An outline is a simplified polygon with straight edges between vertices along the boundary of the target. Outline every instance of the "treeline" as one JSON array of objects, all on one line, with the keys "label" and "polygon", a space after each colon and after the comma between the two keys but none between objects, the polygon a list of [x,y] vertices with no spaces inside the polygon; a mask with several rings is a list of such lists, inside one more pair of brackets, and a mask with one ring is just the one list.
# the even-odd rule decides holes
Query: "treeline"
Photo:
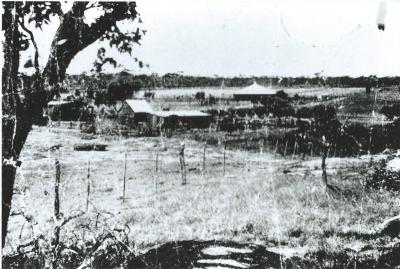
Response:
[{"label": "treeline", "polygon": [[266,76],[256,77],[220,77],[192,76],[174,73],[170,73],[160,76],[158,74],[144,75],[135,75],[124,71],[116,74],[102,74],[95,77],[87,74],[75,75],[69,75],[66,80],[68,86],[83,86],[81,85],[90,86],[94,83],[98,88],[107,88],[109,83],[117,77],[128,77],[132,80],[141,81],[142,87],[147,89],[158,88],[200,87],[242,87],[247,86],[255,81],[262,85],[268,85],[282,87],[319,87],[323,86],[328,87],[385,87],[400,86],[400,76],[392,77],[381,77],[371,76],[351,77],[347,76],[333,77],[270,77]]}]

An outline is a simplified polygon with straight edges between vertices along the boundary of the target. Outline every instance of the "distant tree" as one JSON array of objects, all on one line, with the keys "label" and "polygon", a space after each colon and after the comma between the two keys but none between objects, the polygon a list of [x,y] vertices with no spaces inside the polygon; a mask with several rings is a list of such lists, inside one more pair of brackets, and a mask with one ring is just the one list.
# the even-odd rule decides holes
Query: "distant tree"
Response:
[{"label": "distant tree", "polygon": [[105,104],[107,103],[106,94],[105,92],[99,91],[95,93],[94,98],[95,105],[99,106],[101,104]]},{"label": "distant tree", "polygon": [[89,87],[86,89],[86,98],[90,99],[94,99],[94,92],[93,88]]},{"label": "distant tree", "polygon": [[268,113],[272,113],[276,116],[279,117],[290,116],[294,114],[294,109],[291,103],[291,101],[287,94],[282,90],[278,90],[275,96],[269,96],[265,98],[264,98],[260,101],[263,105]]},{"label": "distant tree", "polygon": [[303,107],[299,108],[296,112],[296,117],[301,118],[310,118],[314,117],[314,112],[312,108],[306,107]]},{"label": "distant tree", "polygon": [[216,99],[213,95],[209,95],[208,100],[208,105],[211,105],[216,104]]},{"label": "distant tree", "polygon": [[201,105],[204,104],[205,98],[205,92],[201,91],[200,92],[196,92],[195,97],[195,98]]},{"label": "distant tree", "polygon": [[76,89],[74,93],[74,96],[77,98],[79,98],[81,94],[79,90],[80,89]]},{"label": "distant tree", "polygon": [[276,97],[282,99],[288,99],[288,95],[285,91],[281,90],[278,90],[276,93]]},{"label": "distant tree", "polygon": [[120,74],[117,78],[110,83],[107,90],[107,99],[110,103],[114,103],[115,101],[119,101],[124,100],[131,97],[133,93],[139,91],[142,87],[143,83],[142,81],[138,79],[134,79],[132,75]]}]

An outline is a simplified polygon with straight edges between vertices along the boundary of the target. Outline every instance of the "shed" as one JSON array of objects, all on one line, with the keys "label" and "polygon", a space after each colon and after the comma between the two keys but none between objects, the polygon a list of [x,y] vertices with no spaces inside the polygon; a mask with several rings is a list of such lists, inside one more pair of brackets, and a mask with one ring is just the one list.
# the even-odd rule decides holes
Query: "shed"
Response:
[{"label": "shed", "polygon": [[211,116],[208,114],[200,111],[192,110],[179,110],[175,111],[155,111],[152,125],[154,126],[160,124],[160,121],[164,123],[165,126],[172,128],[178,127],[180,123],[185,126],[189,128],[208,128],[210,124]]},{"label": "shed", "polygon": [[146,123],[151,122],[154,112],[153,108],[151,106],[146,100],[140,99],[127,99],[123,104],[119,113],[119,116],[121,120],[125,123],[129,125],[136,125],[140,123]]},{"label": "shed", "polygon": [[236,101],[249,101],[256,102],[260,101],[264,98],[270,97],[275,95],[276,91],[270,88],[267,88],[260,85],[255,82],[253,84],[242,89],[234,93],[233,96]]}]

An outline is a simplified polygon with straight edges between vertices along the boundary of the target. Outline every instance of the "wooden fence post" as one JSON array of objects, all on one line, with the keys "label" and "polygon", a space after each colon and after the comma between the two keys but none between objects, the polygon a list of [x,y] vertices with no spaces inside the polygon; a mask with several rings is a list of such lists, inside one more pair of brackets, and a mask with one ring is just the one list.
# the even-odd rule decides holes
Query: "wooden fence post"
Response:
[{"label": "wooden fence post", "polygon": [[286,140],[284,152],[284,156],[286,159],[286,154],[287,150],[288,140]]},{"label": "wooden fence post", "polygon": [[224,141],[224,145],[223,156],[223,176],[225,176],[225,171],[226,157],[226,141]]},{"label": "wooden fence post", "polygon": [[157,176],[158,170],[158,161],[159,155],[157,151],[156,155],[155,164],[155,172],[156,172],[153,176],[155,191],[157,194],[158,190],[158,184],[157,179],[158,181],[158,174]]},{"label": "wooden fence post", "polygon": [[294,148],[292,156],[292,160],[294,158],[296,151],[297,146],[298,146],[297,142],[297,138],[295,141]]},{"label": "wooden fence post", "polygon": [[90,191],[90,158],[88,162],[87,179],[87,192],[86,207],[86,211],[88,211],[89,207]]},{"label": "wooden fence post", "polygon": [[55,181],[55,190],[54,209],[54,215],[56,219],[59,219],[60,215],[60,205],[59,192],[59,188],[61,177],[60,164],[58,160],[56,160],[55,163],[56,172]]},{"label": "wooden fence post", "polygon": [[262,137],[259,141],[259,145],[260,155],[260,157],[263,153],[264,140]]},{"label": "wooden fence post", "polygon": [[156,155],[155,166],[155,171],[157,174],[158,170],[158,161],[159,155],[157,151]]},{"label": "wooden fence post", "polygon": [[125,201],[126,189],[126,178],[127,162],[127,153],[125,153],[124,169],[123,182],[123,201]]},{"label": "wooden fence post", "polygon": [[203,157],[203,173],[205,173],[206,161],[206,147],[207,143],[205,142],[204,142]]},{"label": "wooden fence post", "polygon": [[310,148],[310,153],[312,159],[313,157],[313,144],[311,141]]},{"label": "wooden fence post", "polygon": [[185,144],[183,143],[182,142],[181,147],[179,153],[180,166],[181,170],[182,178],[182,185],[185,185],[186,183],[186,168],[184,156]]},{"label": "wooden fence post", "polygon": [[279,140],[278,138],[276,141],[275,152],[274,156],[275,154],[275,158],[278,150],[278,146]]},{"label": "wooden fence post", "polygon": [[328,156],[328,152],[329,150],[328,145],[324,136],[322,138],[322,159],[321,164],[322,174],[322,178],[323,184],[327,192],[328,184],[327,180],[326,163],[326,159]]},{"label": "wooden fence post", "polygon": [[54,207],[54,213],[55,223],[53,233],[54,239],[53,237],[52,246],[53,257],[51,263],[53,268],[56,268],[58,256],[59,254],[59,246],[60,238],[61,224],[60,203],[59,192],[59,188],[61,177],[60,164],[58,160],[56,160],[55,163],[56,172],[55,181],[55,187],[54,192],[55,190]]}]

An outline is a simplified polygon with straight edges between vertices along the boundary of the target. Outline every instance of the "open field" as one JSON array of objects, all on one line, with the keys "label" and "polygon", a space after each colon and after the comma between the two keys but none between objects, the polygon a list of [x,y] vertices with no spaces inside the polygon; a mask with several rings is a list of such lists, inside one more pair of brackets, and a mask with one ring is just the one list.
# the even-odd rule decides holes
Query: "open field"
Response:
[{"label": "open field", "polygon": [[[307,158],[304,162],[293,158],[284,159],[269,152],[262,153],[226,150],[225,176],[223,169],[223,147],[207,146],[205,168],[203,172],[203,144],[180,137],[173,137],[163,141],[159,138],[130,138],[126,139],[99,137],[94,141],[109,144],[106,152],[82,152],[73,150],[73,144],[82,141],[78,130],[68,128],[64,124],[60,127],[35,127],[30,134],[22,154],[22,165],[18,172],[12,210],[32,217],[29,223],[19,214],[10,218],[10,231],[6,251],[13,251],[18,245],[30,240],[32,236],[42,234],[49,238],[54,227],[53,214],[55,169],[54,162],[57,157],[61,164],[61,183],[60,192],[61,212],[66,216],[86,208],[88,164],[90,160],[90,208],[80,217],[70,222],[62,228],[61,240],[66,242],[93,237],[90,227],[97,226],[98,230],[128,225],[130,239],[138,253],[158,244],[172,241],[193,239],[200,240],[220,239],[263,244],[278,252],[301,255],[321,249],[334,252],[349,248],[356,251],[367,245],[374,245],[377,239],[370,235],[378,231],[383,220],[400,213],[399,193],[387,191],[369,191],[364,188],[363,180],[358,171],[368,164],[367,158],[327,159],[329,182],[344,191],[336,197],[327,196],[321,182],[320,160]],[[182,140],[186,142],[187,185],[182,186],[178,157],[178,149]],[[126,187],[126,200],[122,201],[125,154],[127,154]],[[49,152],[50,147],[61,143],[60,151]]]},{"label": "open field", "polygon": [[[194,97],[197,92],[201,91],[205,92],[206,96],[212,95],[218,98],[226,99],[228,98],[232,98],[234,93],[242,89],[238,87],[220,88],[216,87],[210,87],[204,88],[198,87],[200,88],[172,88],[170,89],[166,88],[158,89],[154,90],[156,98],[171,98],[179,96],[192,96]],[[278,88],[274,87],[273,89],[278,90],[283,90],[291,96],[297,95],[307,97],[332,95],[335,96],[344,96],[350,94],[356,93],[365,92],[365,88],[342,88],[320,87],[306,87],[302,88],[298,87],[288,88]],[[144,91],[137,92],[137,97],[144,97]],[[269,85],[265,85],[266,87]]]},{"label": "open field", "polygon": [[[141,257],[146,257],[150,263],[157,259],[159,247],[167,252],[181,244],[187,251],[199,248],[218,247],[239,245],[272,253],[276,268],[332,268],[376,266],[385,264],[386,268],[399,263],[393,253],[400,248],[399,240],[382,234],[382,222],[400,214],[400,203],[398,192],[385,189],[367,189],[367,182],[374,172],[374,166],[384,155],[360,155],[370,151],[367,126],[389,123],[379,112],[382,106],[393,104],[400,99],[397,92],[378,92],[367,95],[364,89],[314,89],[285,89],[292,97],[296,92],[303,97],[290,99],[294,108],[331,105],[337,110],[337,119],[342,122],[361,123],[367,134],[366,138],[358,133],[364,144],[353,152],[343,144],[345,150],[332,146],[326,156],[328,183],[336,191],[331,193],[323,183],[322,152],[323,148],[318,137],[309,140],[307,149],[297,137],[288,135],[299,128],[295,125],[279,125],[272,122],[253,128],[220,131],[214,128],[201,129],[174,129],[171,137],[121,137],[121,123],[116,118],[95,122],[99,135],[81,133],[77,122],[55,122],[45,127],[35,127],[30,133],[21,155],[22,164],[17,174],[5,254],[15,254],[34,238],[42,238],[40,249],[55,251],[51,243],[61,222],[60,244],[78,249],[79,254],[68,258],[70,254],[61,253],[56,256],[72,260],[73,268],[82,263],[84,257],[90,257],[90,249],[106,234],[118,232],[117,240],[129,251],[128,256],[138,261],[138,268],[154,268],[148,266],[140,267]],[[160,90],[160,95],[149,101],[156,111],[166,105],[172,110],[209,110],[235,108],[254,109],[252,103],[222,98],[213,104],[201,104],[192,97],[201,88],[192,89]],[[55,220],[55,204],[56,160],[60,162],[61,180],[59,189],[61,220]],[[107,151],[74,151],[74,145],[87,142],[107,145]],[[186,178],[187,184],[183,185],[179,154],[182,141],[185,145]],[[115,257],[126,255],[120,250],[110,256]],[[375,142],[382,138],[370,136],[370,141]],[[288,267],[282,265],[282,256],[287,262]],[[200,263],[210,260],[199,258]],[[380,149],[372,153],[379,153],[386,148]],[[371,117],[373,109],[376,117]]]}]

